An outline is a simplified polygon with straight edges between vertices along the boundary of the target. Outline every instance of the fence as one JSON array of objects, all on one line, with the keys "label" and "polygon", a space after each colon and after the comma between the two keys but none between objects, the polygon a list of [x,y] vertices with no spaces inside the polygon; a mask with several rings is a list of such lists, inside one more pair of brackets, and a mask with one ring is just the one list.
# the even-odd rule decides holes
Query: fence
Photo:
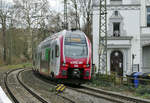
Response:
[{"label": "fence", "polygon": [[124,85],[131,86],[135,86],[135,81],[136,83],[136,84],[141,85],[150,85],[150,76],[148,79],[140,77],[138,77],[136,78],[127,76],[127,77],[120,76],[116,76],[115,74],[110,75],[102,74],[96,74],[95,77],[92,78],[92,82],[97,83],[95,84],[103,83],[107,84],[111,86]]}]

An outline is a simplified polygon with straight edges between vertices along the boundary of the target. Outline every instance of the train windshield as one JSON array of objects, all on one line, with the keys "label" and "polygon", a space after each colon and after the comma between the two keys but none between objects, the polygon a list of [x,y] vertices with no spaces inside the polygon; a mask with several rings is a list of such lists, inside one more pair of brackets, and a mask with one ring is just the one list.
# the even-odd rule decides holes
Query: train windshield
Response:
[{"label": "train windshield", "polygon": [[86,58],[88,54],[88,50],[85,36],[80,34],[74,34],[70,35],[72,34],[67,34],[65,37],[64,49],[64,53],[66,57],[77,58]]}]

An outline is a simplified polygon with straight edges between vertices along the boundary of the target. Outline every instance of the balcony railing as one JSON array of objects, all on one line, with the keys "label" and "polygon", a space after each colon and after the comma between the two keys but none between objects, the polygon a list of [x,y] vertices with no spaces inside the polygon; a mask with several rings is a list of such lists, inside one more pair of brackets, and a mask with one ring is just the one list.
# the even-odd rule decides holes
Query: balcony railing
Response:
[{"label": "balcony railing", "polygon": [[142,71],[145,72],[150,72],[150,67],[142,67]]},{"label": "balcony railing", "polygon": [[120,31],[117,30],[113,32],[113,36],[115,37],[119,37],[120,35]]}]

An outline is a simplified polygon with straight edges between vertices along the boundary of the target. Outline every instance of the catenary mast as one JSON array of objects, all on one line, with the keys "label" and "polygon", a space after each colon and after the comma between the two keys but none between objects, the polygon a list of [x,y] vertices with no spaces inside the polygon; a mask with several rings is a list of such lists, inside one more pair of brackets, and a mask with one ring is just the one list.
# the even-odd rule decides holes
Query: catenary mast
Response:
[{"label": "catenary mast", "polygon": [[99,6],[100,10],[99,23],[99,66],[98,70],[99,74],[101,71],[101,73],[104,72],[102,73],[106,72],[107,75],[107,13],[106,0],[100,0]]},{"label": "catenary mast", "polygon": [[68,29],[68,25],[67,14],[67,0],[64,0],[64,29]]}]

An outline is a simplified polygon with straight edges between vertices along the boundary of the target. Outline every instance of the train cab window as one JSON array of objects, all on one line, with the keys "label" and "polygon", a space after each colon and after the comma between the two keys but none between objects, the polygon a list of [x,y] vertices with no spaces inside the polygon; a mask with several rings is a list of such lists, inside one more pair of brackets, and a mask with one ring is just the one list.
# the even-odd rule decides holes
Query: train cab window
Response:
[{"label": "train cab window", "polygon": [[53,60],[54,56],[54,50],[52,50],[52,56],[51,56]]},{"label": "train cab window", "polygon": [[59,46],[57,44],[55,47],[55,57],[59,57]]}]

